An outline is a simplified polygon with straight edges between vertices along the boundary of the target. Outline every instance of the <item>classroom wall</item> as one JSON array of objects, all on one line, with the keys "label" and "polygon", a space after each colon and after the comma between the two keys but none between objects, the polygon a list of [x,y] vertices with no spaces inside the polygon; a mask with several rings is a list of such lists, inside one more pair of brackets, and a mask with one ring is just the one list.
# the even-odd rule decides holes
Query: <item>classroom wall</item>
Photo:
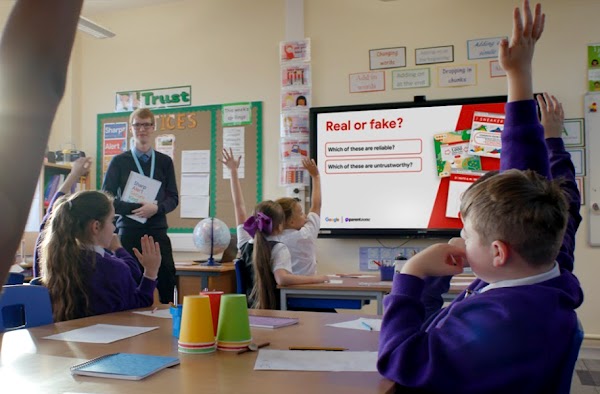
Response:
[{"label": "classroom wall", "polygon": [[[117,37],[107,40],[98,40],[85,36],[78,37],[70,73],[68,96],[60,109],[50,143],[58,144],[72,137],[91,156],[96,153],[96,113],[112,112],[114,92],[122,90],[187,85],[193,85],[193,105],[199,105],[256,100],[264,102],[264,198],[275,198],[285,193],[278,185],[278,154],[279,78],[278,43],[285,38],[285,0],[185,0],[175,3],[94,16],[94,20],[116,32]],[[313,105],[323,106],[412,100],[413,95],[425,95],[430,99],[506,94],[505,78],[489,79],[489,60],[467,61],[466,40],[470,39],[510,35],[512,10],[519,0],[430,0],[385,2],[374,0],[304,0],[305,33],[312,41]],[[567,118],[583,118],[582,105],[586,79],[586,44],[600,41],[597,26],[600,4],[597,0],[547,0],[543,2],[547,17],[547,29],[538,46],[534,66],[535,91],[547,90],[558,95],[564,103]],[[369,70],[368,49],[407,46],[407,68],[414,67],[414,48],[454,44],[455,64],[478,63],[479,84],[473,87],[442,89],[434,87],[415,90],[391,90],[391,75],[387,71],[385,92],[348,94],[348,74]],[[579,313],[587,334],[600,336],[600,289],[595,282],[600,274],[600,249],[587,247],[587,223],[585,219],[577,236],[576,269],[587,298]],[[359,246],[380,246],[377,240],[365,239],[341,240],[322,239],[318,241],[319,272],[326,273],[357,270]],[[405,240],[388,239],[380,241],[386,246],[397,246]],[[412,240],[408,245],[422,246],[430,242]],[[588,205],[581,210],[584,218],[588,216]],[[179,254],[175,258],[185,258],[190,256]]]}]

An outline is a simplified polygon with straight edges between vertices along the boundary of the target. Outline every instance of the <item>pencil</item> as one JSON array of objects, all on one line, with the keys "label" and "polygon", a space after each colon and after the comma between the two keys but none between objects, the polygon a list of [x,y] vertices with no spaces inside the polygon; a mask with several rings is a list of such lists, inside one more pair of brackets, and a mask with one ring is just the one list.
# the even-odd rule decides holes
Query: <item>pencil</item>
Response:
[{"label": "pencil", "polygon": [[304,350],[311,351],[309,350],[322,351],[341,351],[348,350],[345,348],[337,347],[333,347],[305,346],[291,346],[290,345],[289,350]]},{"label": "pencil", "polygon": [[361,321],[361,325],[362,325],[367,329],[370,331],[373,331],[373,327],[371,326],[367,323],[363,321]]}]

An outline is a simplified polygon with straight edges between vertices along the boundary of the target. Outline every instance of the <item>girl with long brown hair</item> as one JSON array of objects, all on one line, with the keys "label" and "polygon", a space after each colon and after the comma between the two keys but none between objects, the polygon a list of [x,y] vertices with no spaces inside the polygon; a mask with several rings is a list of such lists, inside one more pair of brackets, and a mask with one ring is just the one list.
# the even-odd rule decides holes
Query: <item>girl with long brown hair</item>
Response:
[{"label": "girl with long brown hair", "polygon": [[152,305],[158,270],[161,262],[159,245],[149,236],[142,237],[142,251],[135,249],[135,253],[144,268],[143,276],[135,260],[121,245],[113,223],[115,215],[111,197],[104,192],[94,191],[84,191],[67,196],[60,194],[54,197],[51,212],[45,219],[43,226],[41,264],[42,282],[49,290],[52,302],[55,322],[94,315],[148,306]]}]

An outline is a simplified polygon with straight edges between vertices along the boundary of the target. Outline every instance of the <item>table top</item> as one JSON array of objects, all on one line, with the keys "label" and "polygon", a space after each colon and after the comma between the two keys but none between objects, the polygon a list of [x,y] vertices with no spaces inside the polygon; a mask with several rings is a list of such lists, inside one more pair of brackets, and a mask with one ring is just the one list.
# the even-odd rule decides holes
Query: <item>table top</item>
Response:
[{"label": "table top", "polygon": [[[177,350],[177,339],[171,336],[171,320],[137,314],[126,311],[64,322],[34,328],[11,331],[0,335],[1,344],[0,353],[0,381],[7,387],[19,387],[25,392],[145,393],[250,392],[256,391],[283,392],[289,393],[300,392],[384,393],[393,391],[393,383],[374,372],[330,372],[254,371],[253,367],[257,356],[257,352],[249,352],[241,355],[219,351],[206,355],[180,354]],[[270,342],[269,349],[286,349],[290,346],[321,346],[342,347],[356,351],[376,351],[378,344],[378,332],[329,327],[325,324],[353,320],[360,315],[328,313],[251,310],[251,314],[298,317],[299,324],[277,329],[252,328],[253,341],[257,343]],[[116,352],[140,353],[180,357],[181,365],[157,373],[141,381],[135,381],[77,376],[70,376],[69,367],[89,359]],[[95,324],[109,324],[135,326],[159,326],[157,330],[108,344],[95,344],[49,340],[42,337]]]},{"label": "table top", "polygon": [[175,265],[176,271],[182,271],[205,272],[223,272],[234,271],[235,267],[233,262],[224,263],[217,265],[211,266],[203,265],[199,263],[194,263],[191,261],[186,261],[181,263],[187,264],[192,263],[191,265],[183,265],[176,262]]},{"label": "table top", "polygon": [[[391,291],[393,281],[381,281],[380,275],[376,274],[360,278],[355,276],[369,275],[370,274],[360,273],[362,274],[342,274],[347,276],[345,277],[331,277],[332,280],[342,281],[342,283],[325,283],[279,286],[277,287],[281,289],[302,290],[328,290],[351,291],[363,291],[386,292]],[[454,276],[451,281],[449,293],[456,294],[462,292],[475,279],[475,275],[466,274]],[[347,275],[353,276],[348,278]]]}]

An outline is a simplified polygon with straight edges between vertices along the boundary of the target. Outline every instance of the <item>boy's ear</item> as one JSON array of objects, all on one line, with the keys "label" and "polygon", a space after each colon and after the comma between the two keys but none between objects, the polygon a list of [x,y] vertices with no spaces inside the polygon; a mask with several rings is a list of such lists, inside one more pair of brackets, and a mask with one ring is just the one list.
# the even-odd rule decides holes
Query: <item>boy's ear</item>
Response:
[{"label": "boy's ear", "polygon": [[508,244],[503,241],[499,240],[494,240],[491,245],[493,257],[493,266],[497,268],[503,267],[508,261],[510,254],[510,248]]}]

